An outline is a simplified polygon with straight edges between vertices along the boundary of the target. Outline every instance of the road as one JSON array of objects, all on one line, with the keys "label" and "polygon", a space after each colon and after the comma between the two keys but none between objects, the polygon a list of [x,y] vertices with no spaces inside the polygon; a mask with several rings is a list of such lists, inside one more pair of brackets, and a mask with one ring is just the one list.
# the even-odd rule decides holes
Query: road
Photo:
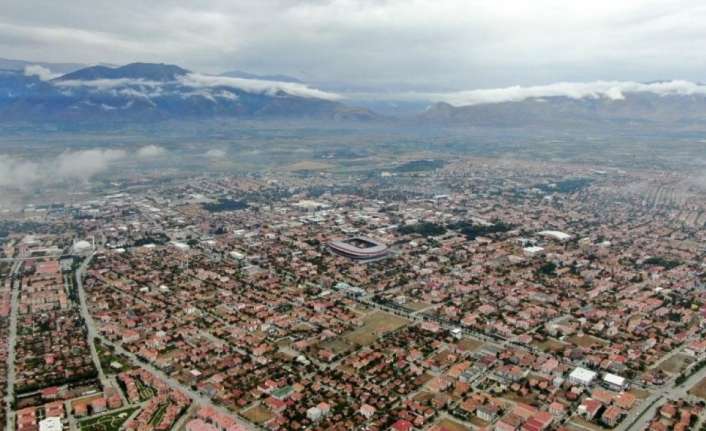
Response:
[{"label": "road", "polygon": [[13,279],[12,284],[11,301],[10,324],[8,340],[7,371],[7,394],[5,398],[6,418],[6,424],[5,429],[11,431],[15,429],[15,416],[12,406],[14,398],[14,387],[16,378],[15,361],[16,354],[15,347],[17,335],[17,327],[19,299],[20,285],[21,282],[18,276],[23,265],[23,261],[19,260],[13,265],[11,275]]},{"label": "road", "polygon": [[99,381],[104,389],[110,386],[108,379],[106,377],[102,368],[95,344],[96,333],[94,325],[89,323],[90,314],[88,310],[87,302],[84,289],[82,287],[82,276],[93,257],[95,253],[84,260],[75,274],[75,279],[80,305],[80,311],[87,328],[87,339],[94,364],[98,372]]},{"label": "road", "polygon": [[98,339],[105,345],[113,347],[117,353],[121,354],[129,358],[133,363],[146,370],[158,377],[163,381],[171,388],[180,391],[188,396],[195,402],[200,405],[210,407],[223,414],[236,418],[240,426],[247,430],[256,430],[256,427],[227,409],[214,403],[211,399],[194,390],[189,387],[182,384],[159,369],[148,363],[139,360],[135,354],[126,350],[118,343],[114,343],[97,332],[94,321],[88,309],[85,290],[83,284],[83,277],[93,255],[90,255],[80,266],[76,273],[76,277],[77,287],[81,304],[81,313],[87,327],[89,334],[92,334],[93,339]]},{"label": "road", "polygon": [[[655,390],[652,395],[643,401],[616,429],[616,431],[636,431],[645,429],[650,420],[653,418],[658,408],[668,400],[686,399],[690,397],[687,392],[692,387],[706,377],[706,366],[695,373],[680,385],[676,385],[676,376],[672,378],[661,387]],[[703,358],[701,357],[693,363],[696,364]]]}]

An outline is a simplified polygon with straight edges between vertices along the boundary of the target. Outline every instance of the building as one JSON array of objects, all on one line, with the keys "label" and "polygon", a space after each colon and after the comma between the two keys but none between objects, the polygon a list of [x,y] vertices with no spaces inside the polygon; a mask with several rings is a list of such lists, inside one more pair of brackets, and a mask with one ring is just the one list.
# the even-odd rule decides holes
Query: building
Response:
[{"label": "building", "polygon": [[580,367],[578,367],[572,371],[569,376],[569,381],[574,384],[588,386],[596,379],[597,373],[587,369]]},{"label": "building", "polygon": [[47,417],[39,422],[39,431],[62,431],[63,427],[60,417]]},{"label": "building", "polygon": [[603,384],[608,388],[615,391],[621,391],[627,389],[628,385],[625,378],[614,374],[606,373],[603,377]]},{"label": "building", "polygon": [[329,241],[328,246],[331,251],[337,254],[354,260],[365,261],[371,261],[383,258],[389,253],[389,248],[384,244],[368,237],[353,237],[348,239]]}]

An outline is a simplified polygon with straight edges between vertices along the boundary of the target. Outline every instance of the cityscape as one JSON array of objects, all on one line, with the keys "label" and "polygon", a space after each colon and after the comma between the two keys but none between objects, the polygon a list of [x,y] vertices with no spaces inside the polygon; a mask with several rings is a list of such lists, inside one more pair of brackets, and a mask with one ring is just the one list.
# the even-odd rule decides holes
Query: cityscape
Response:
[{"label": "cityscape", "polygon": [[55,419],[83,429],[165,430],[332,429],[429,430],[672,429],[698,429],[705,417],[706,371],[704,252],[706,209],[702,190],[688,186],[689,177],[575,165],[466,158],[459,160],[412,160],[365,179],[306,171],[289,174],[265,173],[241,176],[202,176],[162,184],[146,182],[145,192],[105,194],[71,204],[27,207],[3,249],[2,319],[6,358],[4,389],[7,403],[4,420],[22,430],[48,429]]},{"label": "cityscape", "polygon": [[706,5],[700,0],[559,1],[555,0],[3,0],[0,4],[0,429],[6,431],[706,431],[706,56]]}]

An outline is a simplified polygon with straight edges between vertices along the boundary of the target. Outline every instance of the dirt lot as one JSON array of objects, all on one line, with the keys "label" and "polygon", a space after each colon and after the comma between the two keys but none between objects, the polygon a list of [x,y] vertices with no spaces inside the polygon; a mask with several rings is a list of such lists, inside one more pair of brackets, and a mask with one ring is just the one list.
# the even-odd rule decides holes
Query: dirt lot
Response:
[{"label": "dirt lot", "polygon": [[464,351],[470,352],[474,352],[481,348],[485,344],[481,341],[473,338],[465,337],[459,340],[457,344],[460,349]]},{"label": "dirt lot", "polygon": [[442,419],[436,424],[438,425],[449,431],[469,431],[469,428],[457,422],[450,419]]},{"label": "dirt lot", "polygon": [[345,339],[339,337],[327,340],[320,344],[321,348],[329,350],[335,354],[339,354],[343,352],[352,347],[352,344]]},{"label": "dirt lot", "polygon": [[650,394],[651,393],[643,389],[632,387],[628,392],[635,396],[637,399],[642,400],[646,399]]},{"label": "dirt lot", "polygon": [[676,354],[660,364],[658,368],[669,374],[677,374],[683,370],[689,363],[693,362],[693,358],[687,355],[683,354]]},{"label": "dirt lot", "polygon": [[381,311],[375,311],[364,318],[364,325],[342,336],[350,342],[364,346],[370,345],[379,337],[384,334],[396,330],[410,322],[405,318]]},{"label": "dirt lot", "polygon": [[566,344],[554,339],[549,338],[542,342],[533,342],[532,345],[537,348],[545,352],[553,352],[561,350],[566,346]]},{"label": "dirt lot", "polygon": [[271,419],[273,415],[267,408],[259,404],[242,413],[243,416],[252,422],[259,424],[266,422]]},{"label": "dirt lot", "polygon": [[575,335],[568,338],[566,340],[580,347],[587,348],[596,345],[603,346],[607,344],[607,341],[589,335],[579,336]]},{"label": "dirt lot", "polygon": [[690,388],[688,392],[689,394],[702,399],[706,400],[706,378],[704,378],[698,383],[691,388]]}]

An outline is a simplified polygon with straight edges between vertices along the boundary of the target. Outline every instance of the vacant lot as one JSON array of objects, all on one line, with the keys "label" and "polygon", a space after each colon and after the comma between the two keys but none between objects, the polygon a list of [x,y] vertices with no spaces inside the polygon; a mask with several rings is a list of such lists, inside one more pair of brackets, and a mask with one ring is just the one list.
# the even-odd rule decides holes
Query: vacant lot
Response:
[{"label": "vacant lot", "polygon": [[706,400],[706,378],[705,378],[691,388],[689,389],[688,393],[693,396]]},{"label": "vacant lot", "polygon": [[329,350],[337,355],[347,350],[352,347],[352,344],[347,341],[346,339],[337,337],[325,341],[319,344],[319,348]]},{"label": "vacant lot", "polygon": [[469,431],[469,428],[457,422],[450,419],[443,419],[438,422],[439,426],[446,430],[451,431]]},{"label": "vacant lot", "polygon": [[687,355],[683,354],[676,354],[668,359],[661,363],[658,368],[667,373],[672,374],[677,374],[681,372],[687,365],[693,362],[693,358]]},{"label": "vacant lot", "polygon": [[580,347],[587,348],[594,346],[603,346],[607,344],[606,341],[596,337],[588,335],[579,336],[575,335],[568,338],[567,341],[576,345]]},{"label": "vacant lot", "polygon": [[270,420],[273,416],[272,412],[270,412],[267,408],[259,404],[242,413],[243,416],[250,421],[257,424],[261,424]]},{"label": "vacant lot", "polygon": [[382,335],[400,328],[408,323],[408,319],[385,312],[380,311],[376,311],[364,317],[364,325],[344,335],[345,339],[352,343],[366,346],[371,344]]},{"label": "vacant lot", "polygon": [[465,337],[458,341],[457,345],[460,350],[468,352],[474,352],[483,346],[483,342],[474,338]]},{"label": "vacant lot", "polygon": [[554,352],[562,350],[566,347],[566,344],[558,340],[553,339],[549,338],[544,341],[540,342],[533,342],[532,345],[537,348],[545,352]]}]

